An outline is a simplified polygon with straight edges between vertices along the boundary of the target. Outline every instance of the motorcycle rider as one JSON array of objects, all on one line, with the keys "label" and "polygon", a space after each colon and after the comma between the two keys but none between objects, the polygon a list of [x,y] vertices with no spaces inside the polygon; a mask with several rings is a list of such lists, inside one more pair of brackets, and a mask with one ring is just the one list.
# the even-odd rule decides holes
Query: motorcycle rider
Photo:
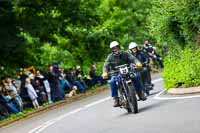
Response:
[{"label": "motorcycle rider", "polygon": [[142,51],[138,49],[138,47],[137,43],[133,42],[132,41],[129,45],[129,49],[132,55],[135,57],[142,63],[143,67],[141,73],[143,84],[146,80],[148,84],[148,86],[151,90],[152,89],[154,85],[151,83],[151,79],[150,70],[149,62],[150,62],[147,54],[146,54]]},{"label": "motorcycle rider", "polygon": [[162,57],[161,59],[160,55],[157,54],[156,49],[156,48],[151,45],[148,40],[145,40],[143,48],[143,50],[146,54],[147,53],[148,56],[154,61],[158,61],[159,64],[161,68],[165,67],[163,66]]},{"label": "motorcycle rider", "polygon": [[[109,78],[108,77],[108,72],[114,70],[115,67],[120,65],[133,63],[136,64],[137,68],[140,69],[141,69],[142,65],[136,58],[129,53],[124,51],[121,51],[120,48],[119,43],[116,41],[114,41],[110,43],[110,48],[112,51],[113,52],[108,55],[103,67],[103,72],[102,77],[105,79]],[[111,94],[114,99],[114,107],[118,107],[119,105],[119,101],[117,87],[115,79],[117,77],[112,75],[111,77],[110,84]],[[141,100],[146,100],[146,98],[142,89],[142,85],[140,81],[139,77],[136,73],[133,79],[133,81],[135,85],[136,89],[138,95]]]}]

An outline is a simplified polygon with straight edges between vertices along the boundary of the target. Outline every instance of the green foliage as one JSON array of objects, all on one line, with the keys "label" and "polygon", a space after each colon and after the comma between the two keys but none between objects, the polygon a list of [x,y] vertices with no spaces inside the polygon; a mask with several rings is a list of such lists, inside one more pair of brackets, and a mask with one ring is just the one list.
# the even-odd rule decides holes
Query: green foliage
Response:
[{"label": "green foliage", "polygon": [[[108,46],[110,41],[117,40],[122,43],[122,48],[127,49],[127,46],[130,41],[138,41],[143,42],[144,36],[148,35],[145,29],[146,15],[150,9],[151,5],[150,3],[143,0],[132,1],[124,2],[116,0],[100,1],[102,0],[93,0],[89,1],[83,0],[77,0],[73,1],[69,0],[49,1],[51,0],[44,1],[38,0],[39,1],[17,0],[13,0],[13,11],[16,15],[16,19],[20,22],[19,29],[24,33],[20,36],[26,40],[28,56],[26,62],[28,65],[34,62],[35,66],[43,65],[45,60],[47,60],[45,65],[55,59],[55,57],[44,57],[49,54],[50,56],[55,49],[62,49],[67,50],[74,62],[84,65],[89,65],[95,63],[102,62],[110,50]],[[44,54],[40,56],[43,52],[43,47],[47,48],[46,44],[56,45],[56,47],[51,46],[52,50],[46,50]]]},{"label": "green foliage", "polygon": [[169,0],[161,0],[163,1],[157,0],[153,0],[151,13],[150,14],[148,18],[149,22],[150,22],[148,27],[149,27],[150,34],[156,39],[158,43],[162,43],[167,42],[171,45],[176,45],[178,44],[183,46],[187,44],[193,44],[197,42],[199,40],[197,39],[200,35],[200,29],[199,25],[200,21],[200,4],[199,0]]},{"label": "green foliage", "polygon": [[75,64],[74,60],[71,54],[72,53],[70,53],[66,50],[64,50],[60,48],[55,46],[51,46],[51,44],[47,43],[45,44],[43,44],[45,45],[41,47],[41,53],[39,54],[40,64],[42,65],[37,67],[43,67],[43,68],[48,66],[48,65],[53,63],[54,62],[58,62],[62,68],[68,68],[70,66],[74,66]]},{"label": "green foliage", "polygon": [[179,87],[179,86],[184,87],[195,86],[200,85],[200,51],[199,47],[191,48],[188,47],[183,50],[179,47],[177,47],[172,50],[171,50],[169,54],[165,59],[164,64],[165,68],[163,74],[165,85],[166,88]]},{"label": "green foliage", "polygon": [[[126,50],[128,48],[128,44],[132,41],[142,44],[145,39],[152,39],[159,45],[165,45],[168,47],[179,45],[183,48],[189,44],[200,44],[200,4],[199,0],[154,0],[150,1],[144,0],[127,0],[125,1],[119,0],[38,0],[34,1],[26,0],[13,0],[0,2],[0,13],[0,42],[1,46],[0,50],[1,54],[0,66],[2,66],[6,69],[0,71],[0,77],[7,74],[12,74],[20,68],[34,65],[36,68],[43,69],[53,62],[60,62],[62,67],[66,68],[76,65],[74,64],[81,65],[85,70],[89,70],[89,66],[96,63],[100,74],[103,62],[107,55],[110,51],[109,47],[109,43],[114,40],[119,41],[122,49]],[[182,55],[181,50],[178,50],[166,58],[167,65],[177,61]],[[184,65],[189,72],[191,69],[184,64]],[[175,72],[179,72],[181,70],[176,70]],[[170,70],[166,69],[165,71],[169,71],[170,74]],[[16,70],[12,70],[12,68],[16,68]],[[192,81],[196,85],[196,81]],[[195,77],[197,75],[191,74]],[[193,70],[197,71],[194,67]],[[179,74],[173,73],[178,76]],[[194,63],[195,68],[196,63]]]}]

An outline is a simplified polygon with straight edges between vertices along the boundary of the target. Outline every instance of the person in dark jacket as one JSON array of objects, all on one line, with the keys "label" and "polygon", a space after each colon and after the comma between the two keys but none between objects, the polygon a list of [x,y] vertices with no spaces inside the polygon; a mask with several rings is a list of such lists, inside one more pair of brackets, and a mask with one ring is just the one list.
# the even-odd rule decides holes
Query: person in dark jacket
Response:
[{"label": "person in dark jacket", "polygon": [[10,116],[9,112],[8,111],[5,106],[2,105],[2,103],[0,103],[0,120],[2,120]]},{"label": "person in dark jacket", "polygon": [[83,87],[87,89],[88,87],[86,83],[87,78],[86,77],[83,71],[80,66],[77,66],[76,69],[75,74],[76,72],[76,76],[79,81],[82,85],[83,86],[85,86]]},{"label": "person in dark jacket", "polygon": [[80,66],[77,66],[76,69],[76,76],[77,76],[79,80],[83,80],[85,83],[87,87],[91,87],[92,86],[92,82],[91,81],[88,77],[83,71]]},{"label": "person in dark jacket", "polygon": [[91,79],[93,85],[98,84],[96,83],[101,82],[101,85],[105,85],[106,84],[106,80],[104,79],[103,78],[103,77],[97,74],[96,71],[96,66],[95,65],[91,65],[89,73],[89,75]]},{"label": "person in dark jacket", "polygon": [[81,83],[78,79],[76,75],[75,70],[72,68],[70,68],[68,73],[67,74],[66,78],[70,83],[72,86],[77,86],[79,92],[85,92],[86,91],[86,87],[85,86],[84,87],[82,83],[81,85]]},{"label": "person in dark jacket", "polygon": [[156,52],[156,48],[151,45],[148,40],[145,40],[143,48],[143,50],[149,57],[150,58],[154,61],[152,62],[158,62],[161,68],[165,67],[163,65],[163,61],[160,55]]},{"label": "person in dark jacket", "polygon": [[49,71],[47,75],[47,78],[50,85],[51,91],[51,99],[53,102],[57,101],[62,100],[64,99],[64,95],[61,90],[60,84],[59,81],[60,83],[59,79],[60,75],[58,66],[56,64],[54,65],[50,65],[49,67]]},{"label": "person in dark jacket", "polygon": [[[127,52],[121,51],[120,48],[119,43],[116,41],[114,41],[110,43],[110,48],[112,51],[112,53],[108,55],[103,67],[103,75],[102,75],[104,79],[108,78],[108,72],[114,70],[116,66],[122,65],[125,64],[129,64],[134,63],[139,68],[141,68],[142,65],[141,64],[136,58],[129,53]],[[116,76],[112,76],[110,82],[111,93],[113,98],[114,98],[114,107],[118,107],[119,105],[119,101],[117,87],[116,82],[115,80]],[[138,75],[135,75],[133,79],[133,81],[135,85],[136,90],[141,100],[146,100],[146,98],[144,94],[142,86]]]},{"label": "person in dark jacket", "polygon": [[138,48],[138,46],[135,42],[131,42],[129,45],[129,49],[131,54],[135,57],[141,62],[143,66],[141,74],[143,83],[143,85],[146,80],[148,84],[148,86],[149,88],[153,88],[153,84],[151,82],[150,68],[149,63],[150,62],[147,54],[142,51],[141,52]]}]

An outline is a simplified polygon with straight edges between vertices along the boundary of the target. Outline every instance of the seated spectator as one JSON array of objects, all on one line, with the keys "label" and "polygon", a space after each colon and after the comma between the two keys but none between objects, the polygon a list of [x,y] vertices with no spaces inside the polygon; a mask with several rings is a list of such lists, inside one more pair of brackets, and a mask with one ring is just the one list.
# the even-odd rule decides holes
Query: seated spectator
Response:
[{"label": "seated spectator", "polygon": [[66,78],[67,75],[64,71],[63,69],[61,72],[61,79],[60,80],[61,86],[63,89],[64,91],[65,89],[68,94],[65,96],[69,97],[73,97],[71,96],[76,95],[77,90],[78,90],[76,85],[70,84],[70,83]]},{"label": "seated spectator", "polygon": [[44,88],[48,99],[48,103],[50,104],[54,102],[51,100],[51,90],[49,82],[47,78],[47,76],[43,76],[40,72],[41,71],[36,71],[36,77],[35,78],[39,80],[40,80],[40,82]]},{"label": "seated spectator", "polygon": [[44,82],[40,81],[42,80],[36,79],[35,78],[33,86],[38,96],[38,101],[40,105],[41,105],[46,102],[47,102],[47,99],[45,89],[43,85],[41,84]]},{"label": "seated spectator", "polygon": [[82,70],[80,66],[77,66],[76,68],[76,72],[75,72],[78,79],[85,88],[87,89],[88,87],[86,84],[87,79],[86,76]]},{"label": "seated spectator", "polygon": [[90,86],[92,86],[91,80],[87,78],[87,74],[86,76],[85,74],[79,65],[78,67],[77,65],[76,70],[76,75],[80,81],[81,81],[83,85],[88,86],[92,87]]},{"label": "seated spectator", "polygon": [[62,89],[66,91],[68,93],[70,90],[71,92],[72,86],[66,78],[66,72],[65,74],[64,70],[61,70],[60,84]]},{"label": "seated spectator", "polygon": [[67,74],[66,78],[70,83],[73,87],[74,85],[77,86],[79,92],[85,92],[86,88],[82,83],[81,85],[81,83],[77,78],[76,73],[75,75],[75,70],[72,68],[70,68],[68,73]]},{"label": "seated spectator", "polygon": [[27,75],[21,70],[20,75],[20,79],[21,83],[20,88],[20,93],[19,94],[23,101],[23,102],[24,107],[23,105],[24,108],[28,107],[32,107],[32,102],[28,94],[27,90],[25,86],[25,79],[29,76]]},{"label": "seated spectator", "polygon": [[3,91],[3,87],[1,85],[0,88],[0,102],[1,106],[2,106],[11,113],[18,113],[19,111],[15,106],[11,100],[11,98],[10,97],[5,95]]},{"label": "seated spectator", "polygon": [[35,90],[32,85],[31,82],[30,78],[26,78],[25,82],[25,86],[27,89],[28,94],[31,100],[34,107],[35,108],[39,108],[39,104],[37,100],[38,96],[36,92],[35,91]]},{"label": "seated spectator", "polygon": [[14,83],[12,79],[9,77],[7,77],[5,81],[5,85],[4,83],[5,89],[6,89],[8,93],[11,98],[11,99],[16,106],[19,111],[22,112],[23,110],[23,103],[21,98],[18,93],[19,92],[19,88],[17,88],[17,87]]},{"label": "seated spectator", "polygon": [[46,102],[47,102],[47,96],[45,90],[44,83],[43,85],[44,77],[40,72],[41,71],[37,70],[33,81],[33,86],[35,89],[38,96],[38,101],[40,105]]},{"label": "seated spectator", "polygon": [[106,80],[105,80],[100,76],[96,73],[96,66],[95,65],[91,65],[90,72],[89,70],[89,75],[91,79],[93,85],[98,84],[96,83],[101,82],[101,85],[105,85],[106,84]]},{"label": "seated spectator", "polygon": [[2,120],[10,116],[10,115],[7,109],[5,109],[7,108],[3,106],[1,102],[0,104],[0,120]]}]

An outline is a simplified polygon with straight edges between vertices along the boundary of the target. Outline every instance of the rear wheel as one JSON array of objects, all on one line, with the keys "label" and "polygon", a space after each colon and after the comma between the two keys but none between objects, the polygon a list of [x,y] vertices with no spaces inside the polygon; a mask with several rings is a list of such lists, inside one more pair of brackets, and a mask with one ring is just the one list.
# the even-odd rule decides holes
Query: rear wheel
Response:
[{"label": "rear wheel", "polygon": [[145,82],[145,86],[144,89],[145,87],[145,92],[148,97],[150,94],[150,89],[148,83]]},{"label": "rear wheel", "polygon": [[136,96],[135,91],[133,84],[129,84],[128,87],[128,98],[127,96],[128,101],[128,105],[127,109],[128,113],[134,112],[132,113],[138,113],[138,105]]}]

